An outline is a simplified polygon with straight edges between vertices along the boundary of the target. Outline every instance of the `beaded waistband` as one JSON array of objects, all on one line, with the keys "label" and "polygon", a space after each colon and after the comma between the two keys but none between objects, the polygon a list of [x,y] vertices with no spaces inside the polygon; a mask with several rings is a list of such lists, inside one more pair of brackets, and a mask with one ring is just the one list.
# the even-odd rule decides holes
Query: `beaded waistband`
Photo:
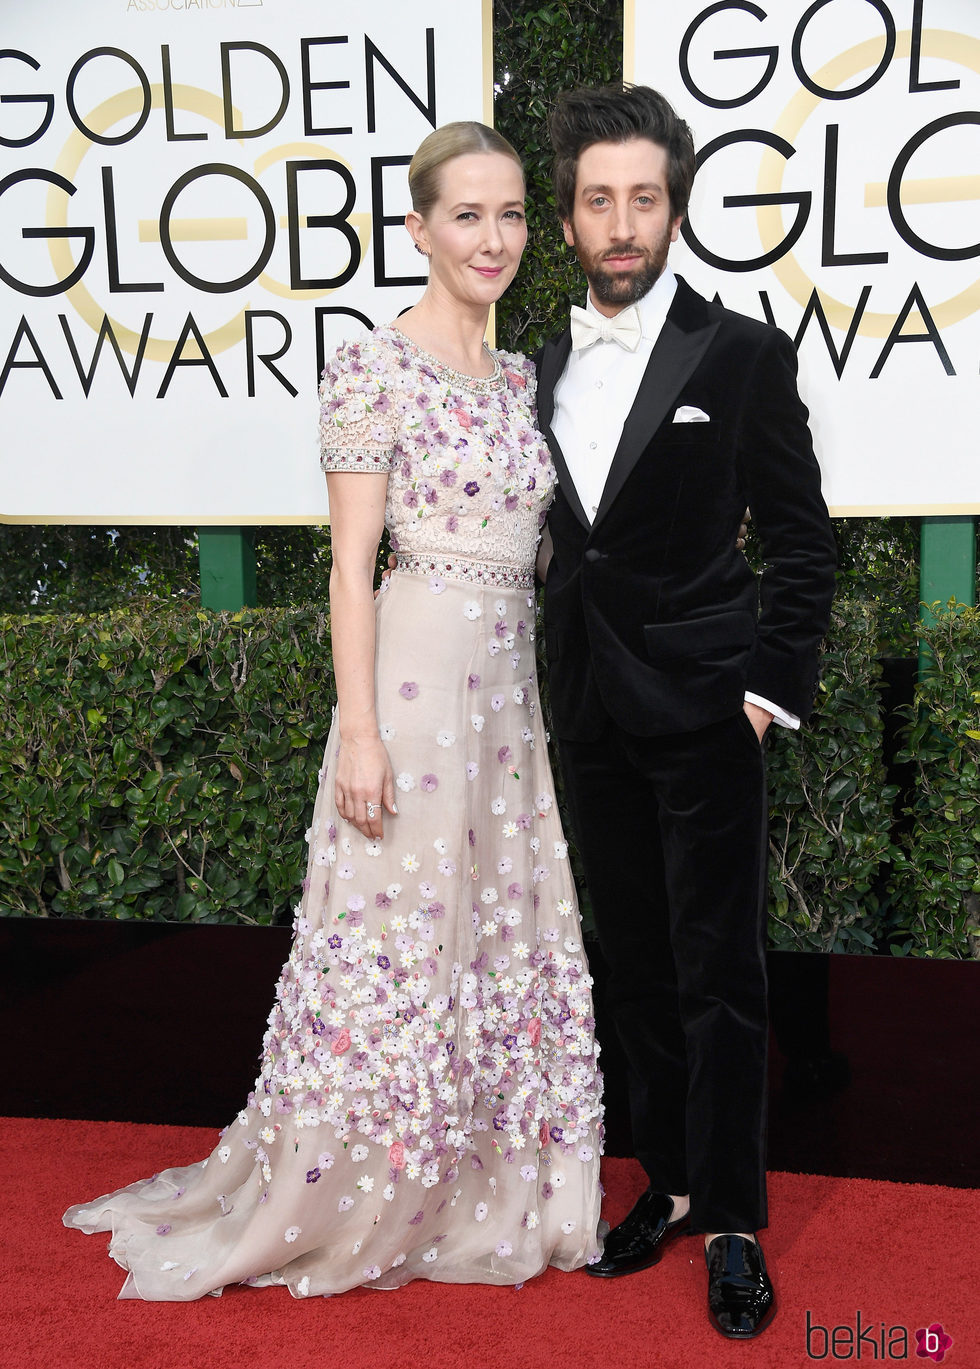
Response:
[{"label": "beaded waistband", "polygon": [[464,558],[428,556],[420,554],[398,553],[396,570],[420,576],[426,576],[482,585],[493,588],[528,589],[533,587],[534,577],[533,568],[526,569]]}]

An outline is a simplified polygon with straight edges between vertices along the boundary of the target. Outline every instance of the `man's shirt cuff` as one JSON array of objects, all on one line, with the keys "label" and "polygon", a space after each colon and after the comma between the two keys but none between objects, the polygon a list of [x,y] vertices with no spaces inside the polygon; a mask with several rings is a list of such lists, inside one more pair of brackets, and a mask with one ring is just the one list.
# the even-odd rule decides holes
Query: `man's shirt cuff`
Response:
[{"label": "man's shirt cuff", "polygon": [[750,692],[746,692],[745,701],[753,704],[771,713],[775,723],[792,730],[798,730],[800,726],[800,717],[788,712],[769,700]]}]

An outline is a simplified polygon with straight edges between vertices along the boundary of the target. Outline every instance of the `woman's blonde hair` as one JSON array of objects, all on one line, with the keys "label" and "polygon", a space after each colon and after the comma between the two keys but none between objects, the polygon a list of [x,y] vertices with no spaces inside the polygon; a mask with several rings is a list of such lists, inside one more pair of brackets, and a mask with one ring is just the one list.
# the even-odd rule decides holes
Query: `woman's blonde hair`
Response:
[{"label": "woman's blonde hair", "polygon": [[510,157],[524,174],[520,157],[508,141],[494,129],[476,121],[456,121],[445,124],[427,136],[419,146],[409,166],[408,178],[413,208],[423,219],[438,199],[440,191],[440,172],[445,163],[458,156],[475,153],[498,153]]}]

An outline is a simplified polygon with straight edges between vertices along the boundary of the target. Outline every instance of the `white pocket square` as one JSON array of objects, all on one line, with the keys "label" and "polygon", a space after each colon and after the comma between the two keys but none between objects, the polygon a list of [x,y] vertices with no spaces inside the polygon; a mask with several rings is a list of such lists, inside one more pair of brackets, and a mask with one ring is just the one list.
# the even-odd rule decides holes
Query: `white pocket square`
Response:
[{"label": "white pocket square", "polygon": [[710,418],[705,412],[695,406],[685,405],[678,408],[675,413],[672,421],[676,423],[699,422],[709,422]]}]

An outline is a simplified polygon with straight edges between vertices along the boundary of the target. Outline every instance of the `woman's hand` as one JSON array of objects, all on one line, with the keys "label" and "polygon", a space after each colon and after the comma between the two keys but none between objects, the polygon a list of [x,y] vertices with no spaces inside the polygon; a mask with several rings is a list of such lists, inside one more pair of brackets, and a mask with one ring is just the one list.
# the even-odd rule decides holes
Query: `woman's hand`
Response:
[{"label": "woman's hand", "polygon": [[383,838],[383,813],[397,814],[394,796],[394,778],[388,754],[379,737],[365,737],[341,738],[334,795],[338,814],[366,837],[379,840]]},{"label": "woman's hand", "polygon": [[760,744],[761,744],[768,728],[773,721],[773,714],[753,703],[746,700],[743,704],[743,708],[755,732]]}]

